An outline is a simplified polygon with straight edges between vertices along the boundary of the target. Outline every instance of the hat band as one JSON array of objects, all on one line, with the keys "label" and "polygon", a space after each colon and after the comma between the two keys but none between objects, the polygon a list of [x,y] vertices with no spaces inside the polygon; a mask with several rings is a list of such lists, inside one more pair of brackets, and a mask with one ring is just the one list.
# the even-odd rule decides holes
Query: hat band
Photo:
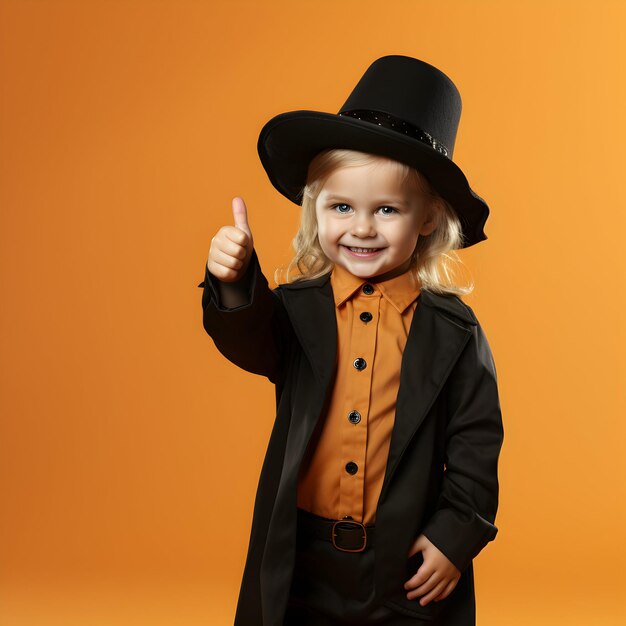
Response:
[{"label": "hat band", "polygon": [[448,158],[449,152],[447,147],[421,128],[394,116],[381,111],[365,110],[360,110],[343,111],[338,114],[341,116],[349,116],[374,124],[381,126],[399,133],[407,135],[416,139],[434,149]]}]

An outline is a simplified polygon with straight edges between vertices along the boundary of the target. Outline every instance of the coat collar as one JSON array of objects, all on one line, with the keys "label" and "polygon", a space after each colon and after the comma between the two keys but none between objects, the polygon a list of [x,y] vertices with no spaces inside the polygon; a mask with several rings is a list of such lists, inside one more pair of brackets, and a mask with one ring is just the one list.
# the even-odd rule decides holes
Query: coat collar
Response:
[{"label": "coat collar", "polygon": [[[383,498],[396,468],[404,451],[435,401],[447,378],[478,322],[470,308],[454,295],[441,295],[422,289],[419,295],[402,359],[400,383],[396,404],[396,412],[390,445],[387,467],[380,497]],[[302,458],[305,448],[323,410],[322,403],[330,397],[337,364],[337,327],[335,305],[329,273],[319,278],[278,286],[295,332],[315,374],[319,388],[320,408],[303,418],[304,435],[297,438],[299,450],[292,450],[296,458]]]}]

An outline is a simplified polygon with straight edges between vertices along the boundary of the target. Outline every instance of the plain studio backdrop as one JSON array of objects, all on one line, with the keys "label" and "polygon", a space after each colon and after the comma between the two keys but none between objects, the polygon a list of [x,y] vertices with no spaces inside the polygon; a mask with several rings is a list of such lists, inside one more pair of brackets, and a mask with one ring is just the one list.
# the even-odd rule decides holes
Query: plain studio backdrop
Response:
[{"label": "plain studio backdrop", "polygon": [[0,1],[0,506],[0,622],[5,626],[231,625],[248,542],[256,483],[274,418],[274,389],[268,380],[237,369],[219,354],[202,327],[200,288],[212,235],[231,219],[231,197],[244,196],[261,264],[272,285],[273,270],[289,261],[300,210],[272,188],[255,151],[259,130],[270,117],[288,110],[309,109],[336,113],[370,62],[385,54],[413,55],[445,70],[459,87],[464,104],[454,158],[491,209],[484,242],[459,254],[477,289],[466,298],[487,332],[497,366],[505,431],[500,467],[499,535],[475,560],[479,626],[624,624],[625,433],[626,381],[624,202],[626,6],[621,2],[441,0],[255,2],[170,0]]}]

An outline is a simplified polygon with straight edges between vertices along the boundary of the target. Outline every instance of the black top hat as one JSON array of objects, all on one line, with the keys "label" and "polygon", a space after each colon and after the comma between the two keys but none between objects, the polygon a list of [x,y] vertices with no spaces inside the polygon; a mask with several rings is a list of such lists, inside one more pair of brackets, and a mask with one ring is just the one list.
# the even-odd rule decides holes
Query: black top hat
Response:
[{"label": "black top hat", "polygon": [[450,203],[460,218],[464,235],[463,249],[488,238],[482,230],[489,214],[489,207],[471,188],[461,169],[451,160],[461,113],[461,97],[455,85],[443,72],[428,63],[404,55],[388,55],[374,61],[359,81],[338,114],[304,110],[282,113],[269,120],[261,130],[257,147],[262,164],[275,188],[294,203],[300,205],[310,162],[317,153],[330,148],[346,148],[385,156],[412,166],[424,174],[438,193]]}]

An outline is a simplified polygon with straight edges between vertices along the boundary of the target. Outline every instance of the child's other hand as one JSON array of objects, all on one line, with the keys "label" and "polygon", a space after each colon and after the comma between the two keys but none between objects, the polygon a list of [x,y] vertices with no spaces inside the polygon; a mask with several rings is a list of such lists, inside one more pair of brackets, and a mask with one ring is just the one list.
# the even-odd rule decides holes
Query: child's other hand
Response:
[{"label": "child's other hand", "polygon": [[449,595],[456,585],[461,575],[460,571],[425,535],[421,534],[414,543],[408,556],[409,557],[421,550],[423,558],[423,563],[412,577],[404,585],[405,589],[412,589],[407,594],[407,599],[411,600],[424,595],[419,602],[422,607],[432,600],[438,601],[443,599]]},{"label": "child's other hand", "polygon": [[234,224],[221,227],[212,239],[207,264],[209,270],[215,277],[224,282],[234,282],[239,280],[244,276],[253,252],[253,238],[248,222],[246,205],[241,197],[235,197],[232,201],[232,209]]}]

